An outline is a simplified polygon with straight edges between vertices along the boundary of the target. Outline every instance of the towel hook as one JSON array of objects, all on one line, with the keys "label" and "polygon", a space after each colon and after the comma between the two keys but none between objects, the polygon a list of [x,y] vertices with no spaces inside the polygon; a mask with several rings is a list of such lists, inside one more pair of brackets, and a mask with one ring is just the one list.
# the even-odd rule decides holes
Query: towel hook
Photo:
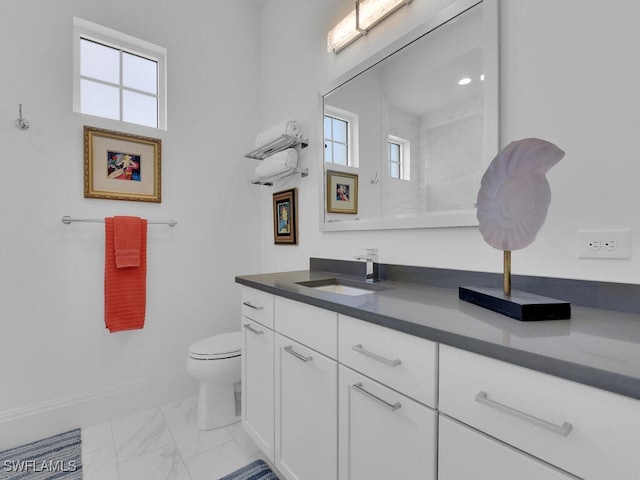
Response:
[{"label": "towel hook", "polygon": [[27,130],[30,126],[29,122],[22,116],[22,104],[19,104],[19,117],[15,122],[18,129],[23,130]]}]

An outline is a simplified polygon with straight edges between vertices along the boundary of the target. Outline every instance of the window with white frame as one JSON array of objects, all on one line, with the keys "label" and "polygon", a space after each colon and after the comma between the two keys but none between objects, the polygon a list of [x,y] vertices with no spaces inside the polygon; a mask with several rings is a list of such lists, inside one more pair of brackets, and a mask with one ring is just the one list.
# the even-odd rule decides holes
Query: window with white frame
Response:
[{"label": "window with white frame", "polygon": [[158,128],[166,129],[166,92],[165,88],[166,56],[166,49],[136,38],[78,18],[74,17],[74,111],[81,113]]},{"label": "window with white frame", "polygon": [[357,115],[347,111],[326,105],[325,107],[324,122],[324,132],[325,162],[340,165],[354,167],[358,167],[358,144],[357,146],[358,119]]},{"label": "window with white frame", "polygon": [[388,146],[388,154],[389,174],[390,178],[405,180],[410,180],[410,143],[409,141],[396,136],[389,135]]}]

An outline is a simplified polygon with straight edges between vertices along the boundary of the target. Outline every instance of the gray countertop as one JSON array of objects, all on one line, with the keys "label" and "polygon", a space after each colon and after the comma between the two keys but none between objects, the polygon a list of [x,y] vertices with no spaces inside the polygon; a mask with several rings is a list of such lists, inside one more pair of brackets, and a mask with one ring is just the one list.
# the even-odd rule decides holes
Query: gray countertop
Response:
[{"label": "gray countertop", "polygon": [[348,296],[316,290],[297,283],[332,278],[361,281],[361,278],[324,271],[306,270],[278,273],[237,276],[236,283],[333,311],[435,341],[630,397],[640,399],[640,314],[572,306],[572,320],[521,322],[458,299],[457,289],[394,281],[382,281],[375,285],[389,289],[359,296]]}]

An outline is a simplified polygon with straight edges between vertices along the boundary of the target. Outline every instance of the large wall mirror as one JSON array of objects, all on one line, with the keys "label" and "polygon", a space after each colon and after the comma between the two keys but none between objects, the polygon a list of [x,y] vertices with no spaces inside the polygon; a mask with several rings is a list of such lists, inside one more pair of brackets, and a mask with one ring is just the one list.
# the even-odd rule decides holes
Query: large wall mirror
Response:
[{"label": "large wall mirror", "polygon": [[323,92],[324,168],[324,211],[321,230],[351,230],[464,226],[477,225],[475,204],[481,178],[486,168],[498,151],[498,23],[497,0],[456,2],[416,30],[338,79]]}]

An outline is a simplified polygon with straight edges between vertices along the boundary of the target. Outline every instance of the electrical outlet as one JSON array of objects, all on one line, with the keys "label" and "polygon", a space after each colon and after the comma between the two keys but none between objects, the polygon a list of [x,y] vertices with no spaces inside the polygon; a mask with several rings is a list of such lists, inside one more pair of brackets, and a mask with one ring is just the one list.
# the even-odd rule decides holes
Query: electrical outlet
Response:
[{"label": "electrical outlet", "polygon": [[619,230],[600,230],[578,231],[578,254],[579,258],[595,258],[620,259],[631,258],[631,232],[627,229]]},{"label": "electrical outlet", "polygon": [[587,245],[587,247],[589,250],[590,251],[595,252],[601,249],[601,242],[598,240],[590,240]]}]

